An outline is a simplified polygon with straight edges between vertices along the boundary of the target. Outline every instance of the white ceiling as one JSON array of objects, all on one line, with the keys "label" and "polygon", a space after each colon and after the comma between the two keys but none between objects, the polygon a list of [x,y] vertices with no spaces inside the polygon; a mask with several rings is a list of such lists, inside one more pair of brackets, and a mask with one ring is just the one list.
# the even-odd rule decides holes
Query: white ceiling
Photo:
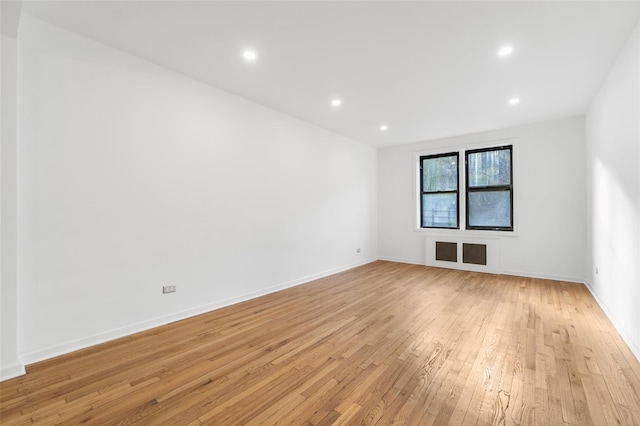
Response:
[{"label": "white ceiling", "polygon": [[[238,95],[373,146],[389,146],[584,114],[640,15],[640,1],[569,2],[464,1],[372,1],[366,2],[328,1],[309,2],[117,1],[24,1],[23,11],[39,18]],[[248,47],[255,49],[259,58],[252,65],[243,60],[241,52]],[[505,44],[513,44],[514,52],[509,58],[499,58],[496,51]],[[329,105],[333,97],[340,97],[344,103],[337,109]],[[513,95],[522,99],[517,107],[506,104]],[[383,123],[390,127],[385,133],[378,129]]]}]

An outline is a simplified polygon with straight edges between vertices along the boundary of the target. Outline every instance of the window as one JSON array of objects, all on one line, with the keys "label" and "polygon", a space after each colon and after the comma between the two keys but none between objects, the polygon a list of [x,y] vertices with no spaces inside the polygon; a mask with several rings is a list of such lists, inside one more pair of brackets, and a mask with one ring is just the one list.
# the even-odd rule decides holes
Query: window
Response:
[{"label": "window", "polygon": [[466,151],[466,229],[513,231],[513,197],[512,174],[512,145],[500,147]]},{"label": "window", "polygon": [[458,206],[459,202],[458,185],[458,163],[459,153],[452,153],[420,157],[420,198],[421,228],[459,228],[459,221]]},{"label": "window", "polygon": [[[418,216],[416,225],[421,228],[462,229],[471,230],[514,231],[513,172],[513,145],[504,145],[477,149],[455,149],[449,153],[434,152],[416,154],[419,192],[416,199]],[[460,159],[464,159],[464,170],[460,163]],[[462,209],[463,217],[459,216]]]}]

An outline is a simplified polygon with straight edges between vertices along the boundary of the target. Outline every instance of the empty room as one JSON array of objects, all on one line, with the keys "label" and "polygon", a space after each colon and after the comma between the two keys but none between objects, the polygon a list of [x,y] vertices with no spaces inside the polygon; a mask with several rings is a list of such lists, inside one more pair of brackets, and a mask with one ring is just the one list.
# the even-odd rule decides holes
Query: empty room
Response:
[{"label": "empty room", "polygon": [[0,418],[1,425],[391,425],[640,425],[640,1],[1,1]]}]

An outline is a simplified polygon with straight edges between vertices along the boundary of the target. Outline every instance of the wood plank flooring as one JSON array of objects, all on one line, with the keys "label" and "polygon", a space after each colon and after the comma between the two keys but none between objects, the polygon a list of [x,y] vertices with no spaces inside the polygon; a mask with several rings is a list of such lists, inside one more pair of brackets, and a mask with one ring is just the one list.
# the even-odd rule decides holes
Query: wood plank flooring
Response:
[{"label": "wood plank flooring", "polygon": [[378,261],[349,271],[223,309],[29,366],[25,376],[1,383],[0,420],[3,426],[32,424],[151,425],[382,425],[397,424],[420,425],[640,425],[640,366],[584,286],[572,283],[473,273]]}]

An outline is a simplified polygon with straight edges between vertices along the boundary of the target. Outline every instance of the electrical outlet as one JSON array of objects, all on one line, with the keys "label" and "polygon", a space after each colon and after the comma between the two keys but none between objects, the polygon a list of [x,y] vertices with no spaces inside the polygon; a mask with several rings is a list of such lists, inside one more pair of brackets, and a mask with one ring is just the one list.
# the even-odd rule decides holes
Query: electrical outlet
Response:
[{"label": "electrical outlet", "polygon": [[162,288],[163,294],[176,292],[176,286],[174,285],[170,285],[172,286],[163,286],[163,290]]}]

